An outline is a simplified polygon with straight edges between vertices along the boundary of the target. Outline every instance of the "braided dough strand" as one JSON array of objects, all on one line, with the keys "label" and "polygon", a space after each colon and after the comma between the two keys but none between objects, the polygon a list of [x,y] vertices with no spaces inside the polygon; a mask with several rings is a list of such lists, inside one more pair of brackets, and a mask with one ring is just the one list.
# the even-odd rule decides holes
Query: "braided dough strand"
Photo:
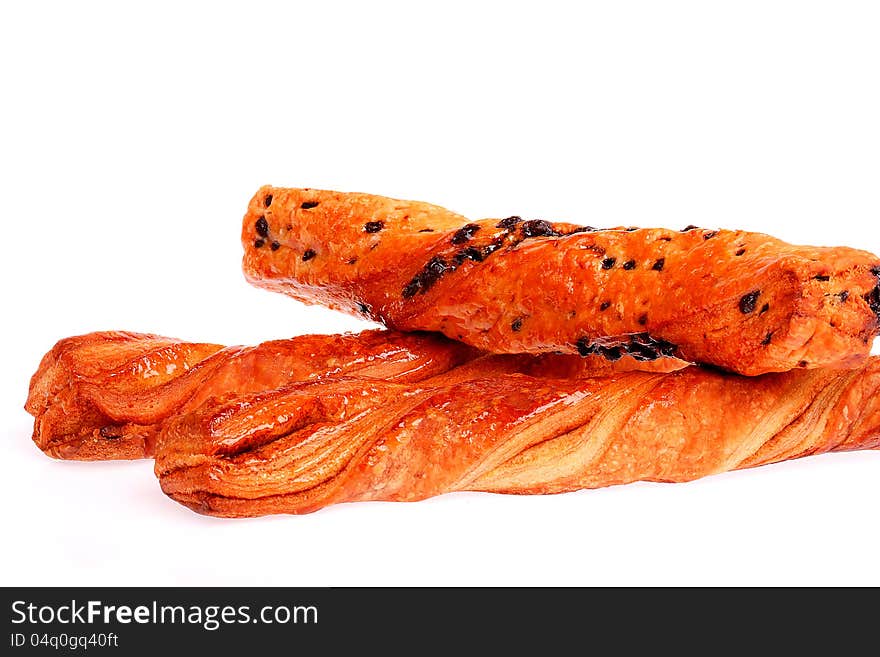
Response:
[{"label": "braided dough strand", "polygon": [[844,247],[795,246],[764,234],[690,227],[680,231],[659,228],[599,230],[567,223],[513,217],[472,221],[438,206],[365,194],[264,187],[252,199],[242,224],[243,270],[251,284],[381,322],[397,331],[433,330],[491,353],[563,353],[600,356],[614,361],[627,354],[643,363],[675,357],[749,375],[800,368],[857,368],[867,357],[880,322],[880,258],[868,252]]},{"label": "braided dough strand", "polygon": [[33,440],[49,456],[65,459],[96,460],[145,458],[151,456],[159,429],[167,417],[194,409],[210,398],[267,390],[294,382],[339,375],[413,382],[442,373],[479,355],[476,350],[437,336],[400,334],[387,331],[366,331],[359,334],[327,335],[307,335],[287,340],[276,340],[249,347],[193,343],[154,335],[123,332],[100,332],[61,340],[44,357],[31,382],[26,408],[35,418]]},{"label": "braided dough strand", "polygon": [[418,385],[344,379],[302,384],[227,401],[214,401],[167,424],[160,437],[155,470],[166,494],[200,513],[224,516],[249,516],[276,513],[307,513],[333,503],[368,500],[412,501],[459,490],[528,494],[553,493],[639,481],[683,482],[726,471],[828,451],[877,448],[880,443],[880,357],[855,371],[805,370],[748,379],[695,368],[665,374],[634,372],[577,380],[554,380],[509,373],[462,380],[441,375]]}]

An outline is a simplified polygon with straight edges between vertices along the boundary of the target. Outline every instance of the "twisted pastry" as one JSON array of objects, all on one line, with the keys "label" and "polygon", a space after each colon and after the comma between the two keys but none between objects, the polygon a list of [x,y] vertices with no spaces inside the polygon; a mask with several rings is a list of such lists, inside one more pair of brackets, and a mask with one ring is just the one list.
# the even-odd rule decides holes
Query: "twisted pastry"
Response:
[{"label": "twisted pastry", "polygon": [[880,258],[855,249],[794,246],[763,234],[723,230],[612,229],[607,230],[515,217],[468,222],[466,218],[436,206],[369,195],[266,186],[253,197],[243,221],[244,273],[252,284],[287,294],[307,303],[318,303],[379,321],[396,330],[432,330],[490,352],[561,352],[617,359],[627,353],[641,362],[673,356],[749,375],[800,368],[855,367],[865,361],[880,320]]},{"label": "twisted pastry", "polygon": [[251,347],[190,343],[155,335],[124,332],[100,332],[61,340],[45,355],[32,379],[25,409],[35,417],[33,440],[42,451],[56,458],[86,460],[131,459],[151,456],[159,427],[170,415],[196,408],[207,399],[276,388],[287,383],[338,375],[413,382],[439,374],[478,355],[473,348],[435,336],[372,330],[357,334],[301,336],[293,339],[272,341]]},{"label": "twisted pastry", "polygon": [[[375,329],[356,334],[332,335],[309,335],[247,347],[192,343],[154,335],[123,332],[99,332],[61,340],[46,354],[31,381],[26,408],[35,418],[33,439],[40,449],[56,458],[86,460],[133,459],[152,456],[156,434],[169,416],[196,408],[208,398],[268,390],[299,381],[342,376],[414,383],[449,371],[481,355],[475,349],[435,334],[404,334]],[[541,357],[515,356],[493,358],[491,366],[481,360],[482,371],[520,371],[561,378],[590,376],[633,367],[637,363],[631,358],[617,362],[612,369],[600,358],[582,359],[568,356],[546,355]],[[657,371],[681,365],[675,361],[655,364]],[[473,376],[468,369],[460,369],[455,376]]]},{"label": "twisted pastry", "polygon": [[308,513],[333,503],[368,500],[413,501],[456,490],[527,494],[561,492],[644,480],[680,483],[716,473],[830,451],[874,449],[880,446],[880,358],[873,358],[854,371],[800,370],[748,379],[693,367],[667,374],[634,372],[597,378],[556,380],[493,372],[491,377],[471,378],[451,372],[417,384],[334,378],[226,400],[211,400],[190,414],[177,416],[165,425],[159,438],[155,469],[163,490],[175,500],[201,513],[230,517],[285,513]]}]

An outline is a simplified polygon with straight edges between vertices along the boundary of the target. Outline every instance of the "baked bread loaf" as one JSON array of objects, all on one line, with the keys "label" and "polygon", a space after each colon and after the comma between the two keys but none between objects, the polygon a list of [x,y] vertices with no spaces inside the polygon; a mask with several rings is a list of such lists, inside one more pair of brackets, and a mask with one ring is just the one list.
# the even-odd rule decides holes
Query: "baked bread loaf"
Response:
[{"label": "baked bread loaf", "polygon": [[637,481],[684,482],[708,475],[830,451],[874,449],[880,446],[880,358],[873,358],[855,371],[814,369],[746,378],[693,367],[667,374],[632,372],[604,377],[555,380],[483,369],[489,376],[478,378],[461,377],[456,372],[476,365],[476,361],[416,385],[338,377],[225,400],[210,400],[193,412],[172,418],[160,432],[155,468],[163,490],[175,500],[202,514],[233,517],[283,513],[307,513],[333,503],[370,500],[415,501],[452,491],[484,491],[525,494],[554,493]]},{"label": "baked bread loaf", "polygon": [[380,322],[393,329],[437,331],[482,350],[501,353],[561,352],[617,359],[626,353],[642,362],[673,356],[748,375],[799,368],[853,368],[865,362],[880,321],[880,258],[868,252],[847,248],[794,246],[764,234],[690,227],[683,230],[618,228],[606,230],[519,217],[473,221],[434,205],[361,194],[266,186],[252,198],[243,222],[244,272],[249,282],[312,304],[321,304]]},{"label": "baked bread loaf", "polygon": [[[248,347],[193,343],[154,335],[125,332],[100,332],[60,340],[44,357],[31,382],[26,408],[35,418],[33,439],[40,449],[56,458],[86,460],[134,459],[152,456],[156,434],[164,421],[172,415],[193,409],[209,398],[269,390],[294,382],[341,376],[404,382],[415,382],[441,374],[479,357],[481,352],[437,334],[405,334],[372,329],[356,334],[330,335],[307,335]],[[498,356],[490,359],[492,371],[515,371],[562,378],[592,376],[634,368],[639,363],[630,357],[611,364],[597,356],[586,358],[547,354],[540,356]],[[684,365],[678,360],[651,364],[659,371]],[[471,370],[459,369],[457,377],[473,377]]]}]

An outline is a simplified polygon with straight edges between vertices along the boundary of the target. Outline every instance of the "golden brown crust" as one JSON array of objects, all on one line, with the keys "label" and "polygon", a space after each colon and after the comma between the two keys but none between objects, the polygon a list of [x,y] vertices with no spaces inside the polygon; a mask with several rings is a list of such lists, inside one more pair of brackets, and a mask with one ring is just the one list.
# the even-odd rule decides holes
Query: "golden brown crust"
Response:
[{"label": "golden brown crust", "polygon": [[750,375],[802,367],[856,367],[865,360],[878,327],[880,259],[868,252],[851,249],[794,246],[763,234],[721,230],[612,229],[595,231],[557,222],[487,219],[474,222],[436,206],[369,195],[316,190],[264,187],[253,198],[243,221],[244,273],[253,284],[382,322],[398,330],[432,330],[490,352],[554,352],[600,354],[613,359],[624,352],[645,360],[672,355]]},{"label": "golden brown crust", "polygon": [[694,367],[668,374],[634,372],[596,378],[557,380],[499,372],[490,361],[484,364],[485,378],[461,378],[454,370],[417,385],[343,378],[303,384],[205,405],[166,424],[159,439],[155,469],[164,491],[177,501],[201,513],[230,517],[285,513],[307,513],[333,503],[366,500],[413,501],[460,489],[524,494],[553,493],[645,480],[675,482],[822,452],[880,447],[880,357],[853,371],[801,370],[746,379]]},{"label": "golden brown crust", "polygon": [[60,340],[43,359],[31,382],[26,408],[35,418],[33,440],[45,453],[56,458],[86,460],[131,459],[151,456],[155,438],[162,423],[173,414],[193,409],[209,398],[267,390],[288,383],[338,375],[414,382],[440,373],[479,355],[474,349],[435,335],[407,335],[384,331],[366,331],[359,334],[309,335],[246,347],[191,343],[153,335],[122,332],[100,332]]},{"label": "golden brown crust", "polygon": [[31,381],[25,409],[35,417],[33,440],[48,455],[58,458],[85,460],[142,458],[147,444],[155,435],[155,420],[177,409],[167,393],[183,375],[196,380],[195,372],[206,368],[204,362],[223,348],[219,345],[192,343],[150,334],[108,331],[67,338],[59,341],[43,358]]},{"label": "golden brown crust", "polygon": [[[234,347],[186,342],[159,336],[126,332],[100,332],[60,340],[43,359],[31,382],[26,408],[35,418],[33,440],[43,451],[56,458],[86,460],[135,459],[152,455],[154,441],[162,422],[174,414],[194,409],[209,398],[267,390],[295,382],[342,375],[414,383],[472,361],[472,367],[458,367],[456,376],[468,378],[478,377],[486,359],[474,360],[481,354],[472,348],[434,334],[408,334],[371,330],[356,334],[303,336],[267,342],[254,347]],[[597,357],[581,358],[548,354],[539,357],[511,356],[492,358],[495,371],[519,372],[562,377],[594,376],[633,368],[637,363],[630,358],[611,364]],[[679,361],[653,363],[657,372],[682,365]]]}]

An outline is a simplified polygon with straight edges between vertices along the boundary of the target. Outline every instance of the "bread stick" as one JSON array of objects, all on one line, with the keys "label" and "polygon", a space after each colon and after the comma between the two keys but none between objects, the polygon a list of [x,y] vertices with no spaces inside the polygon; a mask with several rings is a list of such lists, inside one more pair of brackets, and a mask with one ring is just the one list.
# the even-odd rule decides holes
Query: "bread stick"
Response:
[{"label": "bread stick", "polygon": [[524,494],[556,493],[638,481],[685,482],[709,475],[825,452],[877,448],[880,444],[880,357],[852,371],[800,370],[749,378],[692,367],[671,373],[633,372],[586,379],[548,379],[513,373],[462,379],[453,371],[416,384],[336,378],[208,403],[167,423],[159,436],[155,468],[163,490],[175,500],[200,513],[232,517],[311,512],[331,504],[366,500],[415,501],[453,491],[483,491]]},{"label": "bread stick", "polygon": [[504,353],[560,352],[618,359],[627,354],[643,362],[672,356],[748,375],[799,368],[855,368],[867,358],[880,316],[880,257],[852,248],[795,246],[761,233],[688,227],[684,230],[619,228],[604,230],[564,223],[514,217],[473,221],[434,205],[362,194],[266,186],[252,198],[242,224],[243,270],[249,282],[312,304],[320,304],[381,322],[392,329],[437,331],[485,351]]}]

